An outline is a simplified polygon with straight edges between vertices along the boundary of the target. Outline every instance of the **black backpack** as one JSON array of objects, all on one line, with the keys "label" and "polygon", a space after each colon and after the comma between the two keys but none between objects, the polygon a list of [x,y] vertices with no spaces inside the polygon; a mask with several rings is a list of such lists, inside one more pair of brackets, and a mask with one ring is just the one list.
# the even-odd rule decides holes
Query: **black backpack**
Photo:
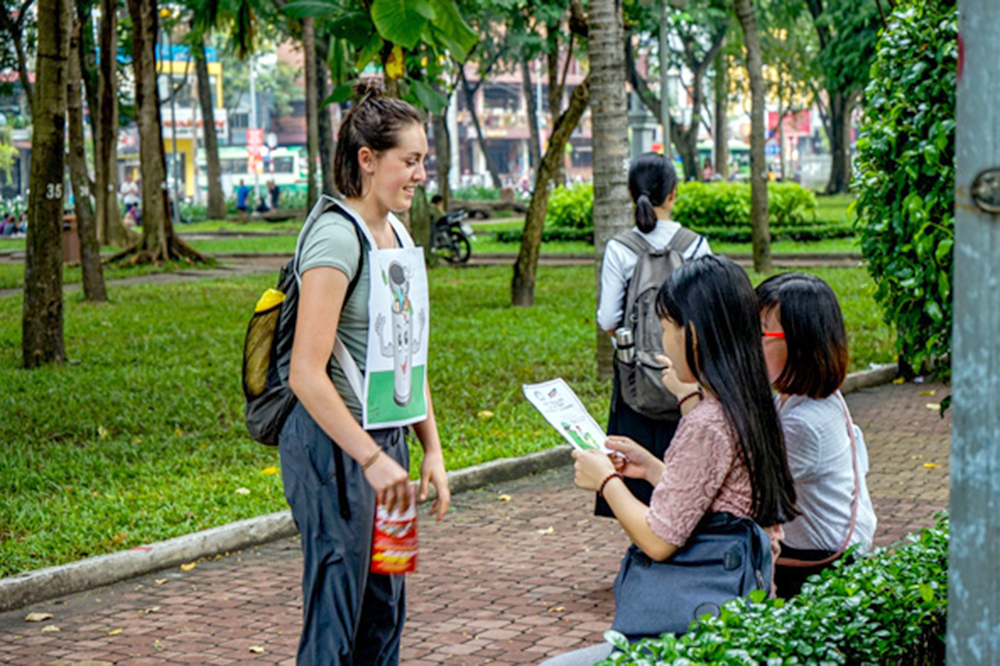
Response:
[{"label": "black backpack", "polygon": [[634,360],[628,364],[615,357],[622,397],[633,410],[651,419],[662,420],[678,417],[678,400],[662,385],[661,374],[664,366],[655,360],[655,355],[664,353],[662,345],[662,328],[655,306],[659,290],[670,274],[684,262],[684,252],[696,241],[703,240],[701,236],[681,226],[664,249],[656,250],[642,237],[630,230],[617,235],[614,239],[632,250],[638,257],[634,272],[626,290],[623,326],[632,330],[635,349]]},{"label": "black backpack", "polygon": [[[266,291],[248,325],[244,348],[242,379],[245,402],[245,419],[248,432],[256,441],[275,447],[284,422],[296,404],[297,400],[288,383],[290,360],[295,331],[299,290],[295,267],[298,256],[298,249],[296,255],[282,266],[276,289]],[[362,251],[358,270],[349,283],[344,303],[351,297],[363,270],[365,257],[364,244],[360,230],[354,225]],[[330,199],[322,209],[313,211],[310,217],[315,217],[338,209],[334,201]],[[310,226],[304,226],[301,234],[306,234]]]}]

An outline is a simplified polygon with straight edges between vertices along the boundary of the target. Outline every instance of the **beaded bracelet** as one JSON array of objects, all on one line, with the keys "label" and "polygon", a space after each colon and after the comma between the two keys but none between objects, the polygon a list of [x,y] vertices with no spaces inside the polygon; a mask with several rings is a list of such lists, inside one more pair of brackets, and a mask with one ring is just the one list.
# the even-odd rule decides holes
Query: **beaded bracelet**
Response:
[{"label": "beaded bracelet", "polygon": [[685,396],[679,400],[678,405],[678,409],[680,409],[686,401],[693,397],[697,396],[699,399],[703,399],[704,395],[702,389],[698,388]]},{"label": "beaded bracelet", "polygon": [[607,483],[612,479],[616,477],[624,481],[624,478],[622,474],[618,472],[614,472],[606,477],[602,482],[598,490],[598,495],[603,496],[603,491]]}]

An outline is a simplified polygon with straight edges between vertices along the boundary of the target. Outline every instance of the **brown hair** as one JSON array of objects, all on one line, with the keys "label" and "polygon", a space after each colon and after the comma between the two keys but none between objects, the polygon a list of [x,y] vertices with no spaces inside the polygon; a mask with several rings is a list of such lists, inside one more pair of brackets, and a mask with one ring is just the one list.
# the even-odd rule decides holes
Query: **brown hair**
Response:
[{"label": "brown hair", "polygon": [[368,147],[378,155],[397,146],[401,130],[413,123],[424,124],[424,118],[414,106],[400,99],[383,97],[377,84],[358,84],[355,88],[356,94],[361,95],[361,99],[347,114],[340,127],[334,161],[334,178],[337,189],[345,197],[362,197],[362,173],[358,158],[358,152],[363,147]]},{"label": "brown hair", "polygon": [[786,273],[766,279],[756,289],[761,313],[777,308],[787,347],[787,361],[774,383],[774,388],[782,394],[801,395],[819,399],[827,397],[838,389],[846,376],[849,360],[847,337],[842,314],[836,295],[827,283],[815,276],[799,273]]}]

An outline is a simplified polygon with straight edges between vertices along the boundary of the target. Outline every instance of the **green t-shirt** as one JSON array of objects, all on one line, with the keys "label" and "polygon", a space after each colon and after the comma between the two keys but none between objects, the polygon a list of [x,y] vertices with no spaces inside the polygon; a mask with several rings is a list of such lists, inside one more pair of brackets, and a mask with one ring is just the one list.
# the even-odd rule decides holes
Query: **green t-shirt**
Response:
[{"label": "green t-shirt", "polygon": [[[345,304],[340,317],[337,333],[363,375],[366,367],[367,339],[369,322],[368,309],[370,286],[368,261],[361,262],[361,249],[356,228],[352,221],[336,211],[321,215],[314,223],[303,243],[299,267],[300,275],[315,267],[332,267],[344,273],[350,281],[361,267],[362,271],[353,292]],[[356,396],[339,364],[331,354],[328,371],[335,387],[358,422],[362,422],[362,408],[360,398]]]}]

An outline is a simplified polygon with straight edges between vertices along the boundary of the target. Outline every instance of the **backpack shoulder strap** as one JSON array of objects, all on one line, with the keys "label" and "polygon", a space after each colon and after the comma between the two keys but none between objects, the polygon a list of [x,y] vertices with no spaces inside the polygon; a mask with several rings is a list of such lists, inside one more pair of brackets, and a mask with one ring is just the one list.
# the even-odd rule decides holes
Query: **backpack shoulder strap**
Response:
[{"label": "backpack shoulder strap", "polygon": [[676,251],[682,254],[697,240],[702,236],[682,226],[676,232],[667,245],[667,249]]},{"label": "backpack shoulder strap", "polygon": [[620,243],[630,250],[638,256],[646,253],[653,249],[649,242],[641,236],[630,229],[618,234],[611,239]]}]

